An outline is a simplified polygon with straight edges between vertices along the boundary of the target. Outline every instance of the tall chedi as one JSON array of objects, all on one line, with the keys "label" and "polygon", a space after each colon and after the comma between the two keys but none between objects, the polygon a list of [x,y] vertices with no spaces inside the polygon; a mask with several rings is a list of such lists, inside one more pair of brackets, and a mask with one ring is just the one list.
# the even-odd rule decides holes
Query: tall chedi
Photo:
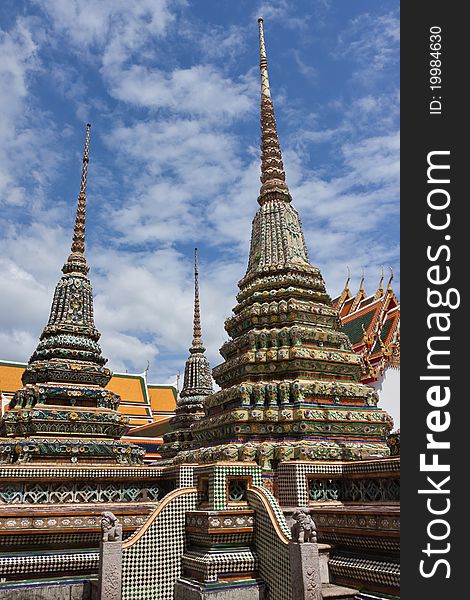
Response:
[{"label": "tall chedi", "polygon": [[184,380],[183,388],[177,401],[176,414],[170,421],[171,431],[163,436],[164,443],[159,450],[163,457],[174,457],[179,451],[199,447],[197,443],[193,438],[191,426],[204,416],[204,399],[213,392],[210,364],[205,354],[205,349],[202,339],[201,321],[200,314],[198,258],[196,247],[194,257],[194,302],[193,325],[193,340],[189,349],[190,355],[185,363]]},{"label": "tall chedi", "polygon": [[85,255],[86,190],[89,155],[90,125],[87,124],[81,178],[71,252],[62,269],[63,274],[55,289],[49,320],[40,337],[40,341],[22,376],[23,387],[16,392],[1,425],[0,462],[28,462],[35,461],[131,463],[141,462],[143,450],[136,446],[118,441],[128,430],[127,419],[118,413],[120,397],[105,388],[113,373],[103,365],[108,361],[102,355],[98,341],[101,335],[94,325],[92,287],[87,276],[89,269]]},{"label": "tall chedi", "polygon": [[273,468],[280,461],[292,459],[317,459],[342,460],[386,456],[389,452],[385,439],[392,426],[389,415],[376,407],[378,396],[373,389],[360,383],[361,359],[353,351],[348,337],[339,331],[340,324],[337,310],[333,308],[319,269],[310,263],[299,216],[292,204],[284,170],[271,97],[263,29],[263,19],[259,20],[261,92],[261,187],[258,202],[260,206],[253,220],[250,251],[247,272],[239,284],[238,303],[224,326],[230,338],[220,349],[224,362],[213,370],[213,377],[222,389],[205,400],[206,417],[193,425],[193,436],[203,449],[178,454],[178,462],[209,462],[215,460],[255,460],[266,469]]}]

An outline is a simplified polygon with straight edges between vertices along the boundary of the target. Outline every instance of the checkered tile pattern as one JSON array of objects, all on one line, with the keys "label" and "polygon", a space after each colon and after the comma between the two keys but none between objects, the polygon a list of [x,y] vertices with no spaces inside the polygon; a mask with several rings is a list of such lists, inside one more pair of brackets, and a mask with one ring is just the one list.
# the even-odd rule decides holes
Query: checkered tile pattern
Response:
[{"label": "checkered tile pattern", "polygon": [[130,467],[123,466],[94,468],[82,467],[49,466],[44,468],[29,466],[20,467],[7,465],[0,467],[0,480],[4,478],[9,479],[31,479],[35,480],[40,479],[60,478],[65,479],[105,479],[128,478],[132,479],[145,477],[150,478],[165,474],[165,470],[161,467],[142,466]]},{"label": "checkered tile pattern", "polygon": [[372,584],[377,584],[393,588],[399,588],[400,584],[400,565],[398,561],[383,561],[364,558],[359,558],[338,554],[329,559],[329,568],[334,580],[336,578],[345,578],[349,580],[355,580]]},{"label": "checkered tile pattern", "polygon": [[[253,485],[260,486],[262,483],[261,470],[258,466],[240,465],[214,465],[207,474],[209,475],[209,506],[214,510],[224,510],[234,508],[240,508],[228,505],[226,481],[228,476],[251,476]],[[206,473],[202,471],[200,475],[205,475]]]},{"label": "checkered tile pattern", "polygon": [[20,553],[0,556],[0,577],[6,577],[13,574],[20,579],[22,575],[34,573],[40,574],[45,573],[85,573],[96,572],[98,569],[99,556],[97,551],[78,551],[74,552]]},{"label": "checkered tile pattern", "polygon": [[191,545],[202,547],[214,547],[219,545],[228,546],[235,546],[245,544],[251,544],[254,536],[252,532],[244,533],[234,533],[212,534],[209,536],[205,533],[200,533],[190,532],[188,535]]},{"label": "checkered tile pattern", "polygon": [[177,479],[176,477],[177,484],[177,488],[193,487],[195,479],[194,474],[194,467],[191,465],[180,465],[177,470]]},{"label": "checkered tile pattern", "polygon": [[[255,547],[259,568],[259,572],[266,585],[266,600],[296,600],[292,596],[291,574],[289,558],[288,545],[282,542],[273,526],[271,519],[264,505],[255,494],[248,490],[247,494],[250,506],[256,510],[256,524]],[[263,488],[257,488],[265,497],[271,505],[276,515],[280,528],[290,537],[290,533],[281,510],[271,493]]]},{"label": "checkered tile pattern", "polygon": [[173,589],[176,579],[181,575],[181,559],[185,546],[185,513],[196,509],[197,497],[197,492],[192,492],[174,498],[163,510],[138,541],[128,548],[123,548],[123,571],[122,600],[173,600]]},{"label": "checkered tile pattern", "polygon": [[372,551],[383,551],[389,553],[399,553],[400,549],[400,541],[399,537],[367,536],[360,535],[354,536],[350,536],[322,530],[318,528],[318,542],[329,544],[339,547],[351,549],[362,549]]},{"label": "checkered tile pattern", "polygon": [[399,457],[393,459],[367,460],[359,462],[343,463],[324,463],[287,461],[280,464],[278,468],[278,476],[277,480],[279,503],[283,506],[307,507],[309,504],[307,481],[306,474],[325,475],[335,475],[341,477],[347,477],[358,474],[368,474],[373,475],[386,472],[399,473],[400,463]]},{"label": "checkered tile pattern", "polygon": [[317,473],[319,469],[323,473],[335,472],[336,465],[319,465],[312,463],[304,463],[286,462],[280,464],[278,470],[278,480],[277,478],[279,502],[283,506],[307,507],[309,502],[306,478],[306,473]]},{"label": "checkered tile pattern", "polygon": [[[67,544],[70,543],[71,537],[70,533],[62,534],[30,535],[21,535],[17,534],[3,535],[0,538],[2,549],[7,548],[12,551],[14,546],[23,546],[26,544],[29,546],[43,546],[46,539],[49,546],[59,546],[66,547]],[[93,533],[74,533],[73,542],[83,546],[90,545],[90,547],[99,546],[99,542],[102,534],[100,528],[99,532]],[[123,532],[124,539],[134,532]]]},{"label": "checkered tile pattern", "polygon": [[253,551],[249,548],[242,548],[238,549],[212,550],[195,549],[191,549],[185,552],[182,562],[184,574],[186,569],[200,573],[200,580],[206,582],[213,582],[226,575],[233,577],[239,575],[254,573],[257,567],[257,562]]}]

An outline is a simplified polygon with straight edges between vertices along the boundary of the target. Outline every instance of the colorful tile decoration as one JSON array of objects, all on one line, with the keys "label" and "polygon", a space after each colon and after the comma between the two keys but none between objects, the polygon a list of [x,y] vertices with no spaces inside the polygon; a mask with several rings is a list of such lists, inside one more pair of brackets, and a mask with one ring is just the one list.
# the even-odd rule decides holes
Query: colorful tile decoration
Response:
[{"label": "colorful tile decoration", "polygon": [[92,286],[87,276],[89,269],[85,256],[86,187],[89,156],[90,125],[87,125],[80,186],[71,252],[62,269],[63,275],[55,289],[49,320],[41,335],[39,343],[22,376],[23,387],[16,392],[0,425],[0,463],[27,463],[41,461],[78,463],[85,462],[97,462],[112,464],[138,464],[142,462],[144,451],[136,445],[119,441],[128,430],[128,419],[118,413],[120,397],[105,388],[113,373],[103,365],[108,361],[102,355],[98,342],[101,335],[94,325]]},{"label": "colorful tile decoration", "polygon": [[390,456],[386,438],[394,423],[388,414],[377,407],[378,395],[374,389],[361,383],[363,363],[352,347],[348,336],[341,331],[338,311],[332,304],[319,269],[310,263],[299,216],[295,208],[286,182],[269,84],[262,19],[260,28],[261,118],[261,187],[258,202],[260,207],[253,220],[250,251],[247,272],[239,283],[238,303],[224,325],[230,339],[220,349],[224,362],[213,369],[214,379],[221,389],[205,399],[206,416],[194,422],[191,428],[193,439],[202,447],[178,452],[176,462],[208,463],[224,460],[256,461],[264,470],[272,471],[279,462],[291,460],[354,460]]}]

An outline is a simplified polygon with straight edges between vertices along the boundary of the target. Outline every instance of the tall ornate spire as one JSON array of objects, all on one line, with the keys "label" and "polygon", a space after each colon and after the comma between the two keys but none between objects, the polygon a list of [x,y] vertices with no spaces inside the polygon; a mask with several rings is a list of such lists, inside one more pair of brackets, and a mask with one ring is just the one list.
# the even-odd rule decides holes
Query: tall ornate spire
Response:
[{"label": "tall ornate spire", "polygon": [[224,361],[213,369],[213,377],[221,389],[204,400],[205,417],[191,425],[192,444],[199,444],[203,448],[178,453],[175,462],[211,462],[219,460],[256,460],[266,470],[275,469],[278,463],[290,459],[352,459],[389,454],[385,436],[391,427],[388,415],[375,407],[378,393],[359,382],[362,371],[361,359],[352,349],[347,335],[339,331],[339,313],[332,305],[319,269],[310,264],[298,213],[292,204],[285,179],[269,87],[262,18],[259,19],[261,87],[262,185],[258,201],[260,205],[253,221],[250,254],[247,272],[238,285],[237,304],[224,325],[230,339],[219,349]]},{"label": "tall ornate spire", "polygon": [[204,352],[205,349],[203,345],[201,329],[200,310],[198,275],[198,259],[197,248],[195,248],[194,253],[194,305],[193,328],[193,338],[192,345],[190,349],[190,353],[200,352]]},{"label": "tall ornate spire", "polygon": [[278,137],[273,105],[271,97],[265,44],[264,39],[263,20],[260,16],[258,20],[260,45],[260,65],[261,87],[261,129],[262,133],[261,148],[262,153],[261,174],[260,180],[262,184],[258,201],[261,205],[265,198],[271,196],[273,192],[279,197],[289,201],[291,200],[287,184],[285,182],[285,175],[280,146]]},{"label": "tall ornate spire", "polygon": [[260,40],[261,109],[261,186],[258,201],[260,207],[253,222],[248,269],[244,280],[248,280],[258,273],[277,272],[290,268],[298,270],[310,269],[308,253],[299,216],[296,210],[291,204],[291,196],[286,183],[273,106],[270,93],[262,18],[258,19]]},{"label": "tall ornate spire", "polygon": [[56,286],[48,322],[42,332],[39,343],[22,376],[23,387],[15,393],[1,428],[2,433],[8,437],[28,438],[17,443],[18,459],[26,462],[39,460],[121,462],[133,463],[141,461],[143,452],[139,447],[118,441],[128,430],[127,419],[118,413],[120,397],[105,388],[113,373],[103,365],[108,361],[102,355],[99,343],[100,334],[94,324],[92,286],[87,276],[89,269],[84,255],[85,233],[86,192],[90,129],[87,124],[81,179],[71,253],[62,269],[63,275]]},{"label": "tall ornate spire", "polygon": [[181,450],[187,450],[200,446],[193,439],[191,427],[195,422],[200,420],[204,415],[204,399],[213,392],[210,364],[206,356],[202,340],[198,277],[198,259],[197,248],[194,250],[194,301],[193,324],[193,341],[189,349],[190,355],[185,363],[184,382],[182,392],[177,400],[176,415],[169,421],[173,431],[163,435],[164,443],[160,448],[160,454],[166,458],[174,456]]}]

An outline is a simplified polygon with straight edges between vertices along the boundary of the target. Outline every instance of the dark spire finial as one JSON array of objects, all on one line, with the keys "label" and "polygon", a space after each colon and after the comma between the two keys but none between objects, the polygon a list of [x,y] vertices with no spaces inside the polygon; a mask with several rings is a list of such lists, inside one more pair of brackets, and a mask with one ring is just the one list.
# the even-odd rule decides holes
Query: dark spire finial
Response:
[{"label": "dark spire finial", "polygon": [[85,230],[86,208],[86,198],[87,176],[89,157],[89,150],[90,132],[91,124],[86,124],[86,136],[84,150],[83,154],[82,171],[77,207],[73,238],[71,248],[72,253],[84,254],[85,248]]},{"label": "dark spire finial", "polygon": [[281,152],[278,137],[273,105],[271,97],[268,72],[267,58],[264,38],[263,17],[258,18],[259,31],[260,53],[261,99],[261,130],[262,136],[261,149],[262,153],[261,158],[261,175],[260,179],[262,184],[258,201],[262,204],[265,196],[273,192],[277,192],[278,197],[290,201],[291,197],[285,179],[285,175]]},{"label": "dark spire finial", "polygon": [[89,157],[89,150],[90,132],[91,124],[87,123],[86,128],[86,134],[83,155],[81,179],[77,205],[75,222],[70,254],[62,269],[63,273],[79,272],[87,274],[89,270],[84,253],[85,251],[85,234],[86,212],[86,198],[87,176]]},{"label": "dark spire finial", "polygon": [[198,280],[198,257],[197,248],[195,248],[194,253],[194,307],[193,330],[193,339],[190,351],[204,351],[204,348],[202,340],[202,336],[200,314],[199,289]]}]

